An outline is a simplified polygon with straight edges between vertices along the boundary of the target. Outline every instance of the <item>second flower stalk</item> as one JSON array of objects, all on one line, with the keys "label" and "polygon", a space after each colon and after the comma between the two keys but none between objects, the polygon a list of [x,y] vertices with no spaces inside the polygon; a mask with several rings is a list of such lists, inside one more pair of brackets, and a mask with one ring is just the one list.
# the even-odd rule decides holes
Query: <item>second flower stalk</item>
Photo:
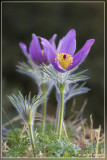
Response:
[{"label": "second flower stalk", "polygon": [[57,119],[58,125],[58,131],[57,129],[58,135],[58,139],[62,138],[61,137],[61,134],[63,121],[64,107],[64,93],[65,87],[65,83],[61,83],[56,86],[58,87],[60,94],[60,102],[61,100],[60,104],[60,108],[58,110],[59,113],[57,113],[58,115],[57,117],[58,121]]},{"label": "second flower stalk", "polygon": [[36,157],[35,148],[35,141],[33,127],[32,114],[32,112],[31,114],[32,110],[31,108],[29,111],[29,117],[28,126],[30,139],[32,146],[33,153],[34,157]]},{"label": "second flower stalk", "polygon": [[42,130],[42,135],[43,135],[45,131],[45,127],[46,115],[46,109],[47,99],[46,101],[47,97],[46,90],[45,92],[44,90],[43,95],[45,98],[43,104],[42,118],[42,128],[41,132]]}]

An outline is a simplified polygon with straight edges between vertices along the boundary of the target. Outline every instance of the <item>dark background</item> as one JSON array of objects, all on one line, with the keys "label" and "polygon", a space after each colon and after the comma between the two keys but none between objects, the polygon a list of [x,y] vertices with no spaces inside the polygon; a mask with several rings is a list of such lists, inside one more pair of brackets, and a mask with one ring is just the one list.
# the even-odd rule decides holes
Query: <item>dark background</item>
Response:
[{"label": "dark background", "polygon": [[[87,39],[95,38],[95,42],[91,49],[90,53],[84,63],[80,66],[80,70],[84,69],[88,69],[88,72],[86,73],[90,78],[87,82],[87,86],[92,89],[88,94],[82,95],[76,97],[76,109],[79,110],[83,104],[84,101],[87,97],[88,102],[86,107],[84,111],[83,117],[89,121],[90,114],[93,114],[94,123],[94,127],[97,128],[100,124],[104,127],[104,4],[103,2],[99,3],[100,2],[92,3],[88,2],[80,3],[52,3],[54,2],[48,3],[7,3],[3,2],[2,5],[2,79],[2,91],[3,96],[2,101],[3,107],[10,120],[13,117],[18,114],[17,113],[14,108],[8,100],[7,96],[13,93],[17,93],[17,90],[20,90],[25,96],[30,90],[33,95],[38,93],[37,88],[33,80],[25,75],[22,75],[16,72],[16,66],[19,62],[26,61],[26,59],[23,55],[19,47],[19,41],[25,42],[28,46],[31,39],[31,34],[34,33],[48,39],[55,33],[59,34],[58,35],[57,41],[64,36],[69,30],[74,28],[76,31],[77,47],[76,52],[83,46]],[[56,105],[57,103],[55,97],[55,87],[51,93],[48,102],[47,114],[53,116],[55,115]],[[69,117],[71,113],[70,111],[72,104],[73,98],[67,104],[65,118]],[[3,113],[3,124],[7,121]]]}]

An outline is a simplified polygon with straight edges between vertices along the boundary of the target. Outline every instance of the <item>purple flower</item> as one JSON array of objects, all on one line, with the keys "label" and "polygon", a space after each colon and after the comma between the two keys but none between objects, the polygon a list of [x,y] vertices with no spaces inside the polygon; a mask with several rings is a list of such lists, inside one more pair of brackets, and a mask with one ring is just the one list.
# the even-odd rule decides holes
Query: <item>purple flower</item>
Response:
[{"label": "purple flower", "polygon": [[[41,66],[39,65],[44,64],[48,65],[50,64],[47,56],[47,53],[42,49],[41,48],[38,38],[35,34],[32,34],[32,38],[29,49],[29,53],[27,50],[27,47],[24,43],[20,42],[19,45],[26,57],[27,56],[29,55],[32,60],[36,65]],[[54,34],[50,40],[49,40],[53,47],[55,47],[55,41],[54,43],[56,36],[56,34]]]},{"label": "purple flower", "polygon": [[57,49],[50,44],[49,41],[44,38],[41,38],[41,42],[43,46],[44,50],[45,53],[46,51],[49,60],[50,62],[54,67],[57,71],[62,72],[66,72],[72,69],[78,65],[82,62],[83,62],[86,57],[88,54],[95,40],[93,39],[91,39],[87,40],[83,47],[75,54],[74,55],[76,48],[76,33],[74,29],[71,29],[66,35],[66,36],[62,38],[59,42]]}]

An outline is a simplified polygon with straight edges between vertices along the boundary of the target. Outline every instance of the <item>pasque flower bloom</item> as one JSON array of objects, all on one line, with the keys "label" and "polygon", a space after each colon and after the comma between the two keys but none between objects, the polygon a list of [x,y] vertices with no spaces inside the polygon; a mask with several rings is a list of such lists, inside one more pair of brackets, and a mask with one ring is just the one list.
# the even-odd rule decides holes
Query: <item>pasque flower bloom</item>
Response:
[{"label": "pasque flower bloom", "polygon": [[87,40],[83,47],[75,54],[74,55],[76,48],[76,34],[75,29],[71,29],[66,35],[66,36],[62,38],[59,42],[57,49],[56,48],[55,46],[51,45],[49,41],[44,38],[41,37],[41,42],[43,46],[45,54],[46,52],[48,57],[48,58],[50,62],[54,67],[57,71],[62,72],[66,72],[72,69],[78,65],[85,59],[89,52],[95,40],[93,39],[91,39]]},{"label": "pasque flower bloom", "polygon": [[[26,44],[25,44],[21,42],[20,41],[19,45],[25,55],[27,56],[29,55],[32,60],[36,65],[40,66],[42,64],[48,65],[50,64],[48,59],[46,51],[45,53],[43,49],[42,50],[38,39],[38,37],[34,34],[32,34],[32,39],[30,43],[29,51],[28,53],[27,48]],[[54,41],[56,37],[56,34],[54,34],[50,40],[49,40],[51,45],[54,47],[55,47],[55,45]]]}]

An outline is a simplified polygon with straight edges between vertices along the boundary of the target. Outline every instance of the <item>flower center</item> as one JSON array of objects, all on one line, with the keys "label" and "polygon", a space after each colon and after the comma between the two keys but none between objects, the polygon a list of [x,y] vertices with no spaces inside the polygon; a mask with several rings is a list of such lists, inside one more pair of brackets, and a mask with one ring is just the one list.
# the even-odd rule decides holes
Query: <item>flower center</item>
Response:
[{"label": "flower center", "polygon": [[63,57],[63,59],[66,59],[66,54],[64,54]]},{"label": "flower center", "polygon": [[58,53],[55,59],[55,62],[58,60],[61,66],[65,69],[69,68],[67,67],[71,65],[72,65],[73,59],[74,58],[70,55],[65,53]]}]

